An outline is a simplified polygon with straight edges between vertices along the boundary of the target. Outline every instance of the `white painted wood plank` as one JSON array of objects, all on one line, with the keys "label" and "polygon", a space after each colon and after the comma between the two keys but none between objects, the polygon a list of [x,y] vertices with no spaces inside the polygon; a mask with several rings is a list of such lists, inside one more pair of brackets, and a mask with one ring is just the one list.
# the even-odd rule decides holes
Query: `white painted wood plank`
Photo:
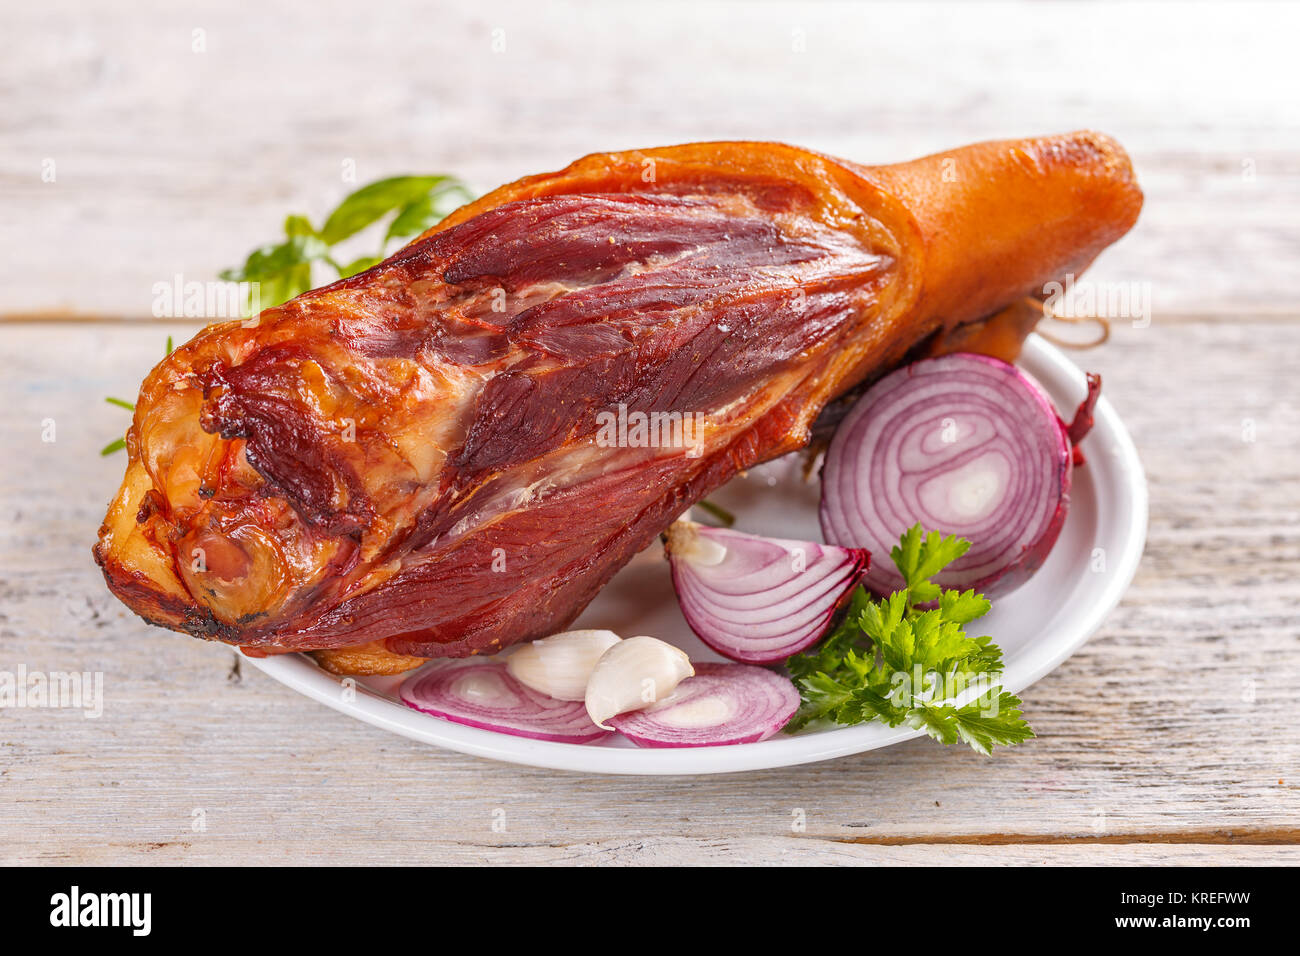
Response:
[{"label": "white painted wood plank", "polygon": [[1293,847],[1129,844],[1118,846],[1087,845],[945,846],[941,845],[867,846],[793,837],[696,839],[677,837],[620,838],[570,844],[482,844],[471,841],[440,843],[375,839],[360,845],[338,846],[316,839],[309,841],[279,839],[250,847],[229,848],[203,834],[194,834],[175,842],[79,846],[51,845],[33,853],[0,854],[0,861],[10,865],[24,863],[93,865],[128,864],[165,865],[246,862],[268,865],[366,864],[379,860],[392,865],[490,866],[930,866],[1293,866],[1300,862],[1300,851]]},{"label": "white painted wood plank", "polygon": [[[1148,200],[1140,225],[1094,267],[1098,279],[1148,282],[1159,312],[1294,311],[1299,306],[1300,120],[1294,106],[1294,38],[1300,7],[1288,4],[1187,6],[1174,13],[1166,4],[861,4],[671,0],[654,4],[549,4],[504,0],[429,9],[413,0],[364,4],[321,0],[308,13],[290,0],[261,0],[256,13],[216,0],[180,5],[160,0],[115,5],[83,0],[49,0],[6,11],[6,52],[0,63],[0,314],[46,311],[149,316],[153,285],[175,275],[205,280],[273,237],[290,210],[321,218],[350,187],[340,174],[350,160],[361,182],[398,172],[452,171],[483,189],[599,150],[718,138],[781,139],[867,162],[891,162],[970,141],[1096,127],[1117,136],[1133,154]],[[55,182],[41,181],[47,159],[55,162]]]},{"label": "white painted wood plank", "polygon": [[[1148,471],[1153,502],[1149,548],[1128,597],[1089,645],[1023,696],[1040,739],[991,759],[921,741],[819,765],[711,778],[596,778],[495,764],[395,738],[297,696],[247,666],[232,671],[233,651],[143,625],[107,593],[88,550],[123,463],[95,453],[125,422],[125,413],[101,403],[102,394],[127,394],[160,353],[168,327],[154,324],[0,324],[0,593],[0,669],[103,671],[106,703],[99,720],[59,710],[0,710],[0,860],[151,861],[676,862],[776,861],[825,862],[1281,862],[1286,845],[1300,841],[1300,735],[1295,734],[1294,689],[1300,682],[1300,400],[1293,375],[1300,358],[1300,323],[1186,321],[1117,328],[1112,343],[1079,359],[1105,376],[1105,389],[1130,426]],[[45,420],[55,420],[57,442],[40,441]],[[1256,440],[1242,441],[1247,419]]]}]

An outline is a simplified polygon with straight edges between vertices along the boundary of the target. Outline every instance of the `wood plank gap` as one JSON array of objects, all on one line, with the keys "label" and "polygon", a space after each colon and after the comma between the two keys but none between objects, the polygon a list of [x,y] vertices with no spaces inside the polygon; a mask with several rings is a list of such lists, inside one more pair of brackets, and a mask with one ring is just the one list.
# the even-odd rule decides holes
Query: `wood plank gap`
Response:
[{"label": "wood plank gap", "polygon": [[1243,830],[1220,828],[1212,829],[1112,834],[1024,834],[1002,833],[916,836],[897,836],[829,838],[832,842],[884,846],[901,846],[925,844],[998,846],[1003,845],[1092,845],[1169,844],[1235,845],[1300,845],[1300,828],[1280,828]]}]

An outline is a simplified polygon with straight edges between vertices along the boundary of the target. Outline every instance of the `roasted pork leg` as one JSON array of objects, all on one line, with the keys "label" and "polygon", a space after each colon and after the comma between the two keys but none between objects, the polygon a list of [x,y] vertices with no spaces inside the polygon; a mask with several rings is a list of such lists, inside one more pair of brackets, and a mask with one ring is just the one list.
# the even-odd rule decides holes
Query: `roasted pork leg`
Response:
[{"label": "roasted pork leg", "polygon": [[711,143],[590,156],[559,172],[522,179],[470,204],[378,266],[242,321],[214,323],[159,364],[144,381],[127,441],[130,462],[93,550],[113,593],[150,622],[263,653],[314,650],[339,671],[396,670],[425,658],[488,653],[565,628],[618,569],[693,503],[746,467],[801,448],[826,403],[919,352],[958,347],[1014,352],[1029,327],[1019,304],[1052,280],[1080,271],[1135,223],[1142,198],[1123,150],[1101,134],[1087,133],[981,144],[895,166],[865,167],[778,143]]}]

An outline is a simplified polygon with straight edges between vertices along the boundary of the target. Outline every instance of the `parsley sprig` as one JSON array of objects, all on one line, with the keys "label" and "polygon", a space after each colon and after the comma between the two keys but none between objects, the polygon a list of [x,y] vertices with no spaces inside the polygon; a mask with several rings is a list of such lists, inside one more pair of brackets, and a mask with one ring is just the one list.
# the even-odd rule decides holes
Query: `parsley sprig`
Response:
[{"label": "parsley sprig", "polygon": [[904,724],[919,729],[944,744],[964,742],[987,756],[995,745],[1010,746],[1034,736],[1021,714],[1019,698],[1001,690],[1002,650],[987,637],[968,637],[963,626],[987,614],[991,603],[973,590],[961,591],[940,589],[931,578],[966,552],[971,543],[958,537],[923,532],[919,523],[905,532],[890,554],[906,585],[885,599],[875,600],[860,585],[853,593],[845,615],[820,645],[788,660],[786,665],[800,690],[803,703],[787,730],[795,730],[816,719],[849,725],[878,720],[893,728]]}]

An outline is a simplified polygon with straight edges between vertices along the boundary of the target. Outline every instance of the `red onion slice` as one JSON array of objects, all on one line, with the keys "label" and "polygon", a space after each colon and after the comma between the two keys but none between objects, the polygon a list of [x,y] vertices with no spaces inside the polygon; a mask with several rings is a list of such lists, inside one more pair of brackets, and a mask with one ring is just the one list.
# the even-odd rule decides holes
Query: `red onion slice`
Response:
[{"label": "red onion slice", "polygon": [[823,635],[833,614],[864,573],[870,559],[866,550],[763,537],[679,520],[667,532],[666,550],[671,566],[674,585],[685,620],[704,643],[730,659],[746,663],[773,663],[806,649]]},{"label": "red onion slice", "polygon": [[671,696],[645,710],[630,712],[611,719],[610,724],[631,741],[641,747],[698,747],[752,743],[767,739],[787,724],[799,706],[800,695],[789,679],[763,668],[749,665],[704,662],[696,664],[696,675],[681,682]]},{"label": "red onion slice", "polygon": [[504,661],[486,658],[441,661],[414,674],[400,686],[399,695],[404,704],[417,710],[461,724],[539,740],[573,743],[586,743],[607,736],[608,732],[596,726],[590,719],[583,701],[559,701],[526,687],[508,673]]},{"label": "red onion slice", "polygon": [[[919,522],[924,529],[958,535],[972,542],[970,550],[933,579],[941,587],[976,590],[990,596],[1015,589],[1039,568],[1059,535],[1068,509],[1072,454],[1067,430],[1041,387],[1016,367],[985,355],[957,353],[920,361],[895,371],[870,388],[845,418],[831,442],[823,472],[821,523],[827,541],[886,554],[904,531]],[[884,596],[905,585],[892,564],[878,560],[862,581],[869,590]]]}]

